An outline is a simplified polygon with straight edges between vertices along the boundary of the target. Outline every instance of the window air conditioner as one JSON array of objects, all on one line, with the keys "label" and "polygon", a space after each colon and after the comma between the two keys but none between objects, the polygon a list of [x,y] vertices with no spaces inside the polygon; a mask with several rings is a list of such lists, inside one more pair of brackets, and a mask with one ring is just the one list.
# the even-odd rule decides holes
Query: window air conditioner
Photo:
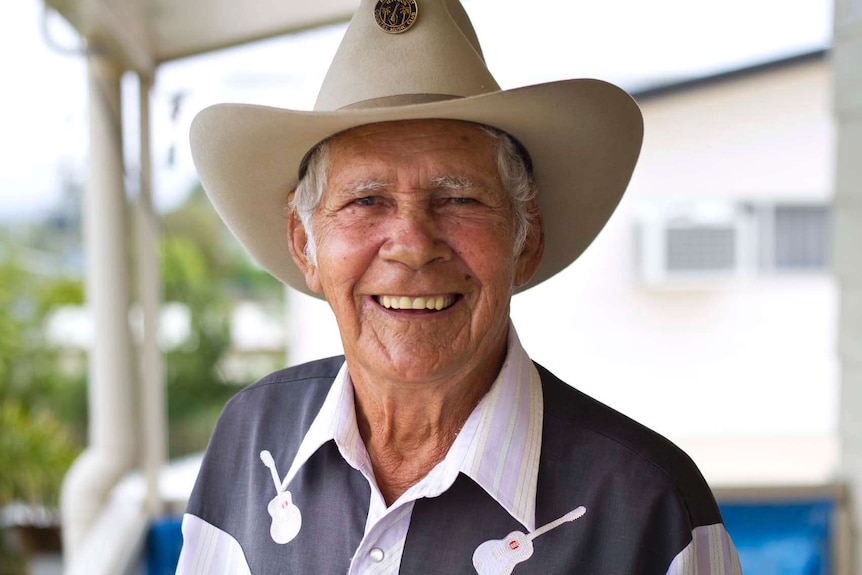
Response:
[{"label": "window air conditioner", "polygon": [[723,202],[679,205],[654,205],[644,209],[639,219],[638,248],[640,273],[642,280],[649,284],[661,284],[676,283],[684,284],[736,278],[745,273],[751,266],[748,255],[754,252],[750,248],[752,232],[746,207]]}]

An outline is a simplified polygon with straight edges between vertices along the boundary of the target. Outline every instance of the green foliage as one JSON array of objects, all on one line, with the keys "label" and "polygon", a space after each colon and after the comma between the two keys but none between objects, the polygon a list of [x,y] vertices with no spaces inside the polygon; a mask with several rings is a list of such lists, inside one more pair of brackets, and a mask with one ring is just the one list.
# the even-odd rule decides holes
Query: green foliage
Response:
[{"label": "green foliage", "polygon": [[160,243],[160,255],[163,287],[165,301],[179,301],[216,299],[216,285],[211,282],[212,265],[198,244],[191,239],[182,236],[166,235]]},{"label": "green foliage", "polygon": [[0,262],[0,505],[19,498],[32,503],[55,505],[62,478],[79,448],[73,438],[83,439],[86,407],[83,378],[80,374],[65,374],[61,368],[59,351],[46,346],[41,326],[47,313],[58,304],[82,300],[82,287],[72,280],[43,278],[30,273],[16,257],[10,257]]},{"label": "green foliage", "polygon": [[[83,288],[80,282],[66,278],[44,278],[28,271],[23,260],[13,255],[0,261],[0,508],[13,501],[21,501],[37,506],[57,506],[63,477],[80,450],[84,435],[86,411],[86,397],[84,379],[81,374],[66,374],[61,367],[59,351],[46,346],[42,329],[44,320],[48,313],[59,305],[83,301]],[[12,532],[0,528],[0,574],[26,573],[22,556],[10,542]]]},{"label": "green foliage", "polygon": [[182,302],[190,311],[192,336],[182,346],[167,353],[166,363],[169,431],[169,454],[174,457],[204,449],[223,405],[245,382],[230,381],[220,368],[231,344],[229,323],[231,305],[238,297],[281,298],[281,285],[269,275],[254,267],[227,232],[199,188],[180,210],[164,215],[160,251],[164,300]]},{"label": "green foliage", "polygon": [[0,392],[11,385],[15,367],[14,361],[24,344],[24,340],[27,324],[24,311],[19,308],[26,303],[21,301],[20,294],[25,288],[27,281],[26,275],[20,267],[9,261],[2,261],[0,265]]},{"label": "green foliage", "polygon": [[67,277],[60,277],[44,283],[40,288],[38,294],[39,317],[43,319],[53,310],[60,306],[69,305],[83,305],[85,300],[84,288],[83,283],[79,280]]},{"label": "green foliage", "polygon": [[[0,506],[5,498],[48,498],[41,502],[52,505],[70,460],[69,447],[75,453],[85,442],[87,400],[86,359],[82,351],[53,349],[45,340],[44,327],[46,318],[61,305],[82,305],[85,299],[83,282],[74,278],[47,275],[53,270],[41,260],[37,274],[23,253],[5,244],[0,246],[0,406],[3,412],[0,424],[0,475],[4,483],[0,488]],[[174,457],[203,449],[224,403],[245,381],[230,381],[220,368],[231,345],[229,320],[231,306],[238,298],[281,299],[282,285],[252,264],[224,227],[199,187],[181,208],[163,216],[159,250],[164,301],[180,302],[190,309],[192,336],[179,347],[166,352],[169,435],[169,454]],[[64,246],[68,251],[79,236],[73,226],[67,226],[59,237],[49,227],[31,232],[41,248]],[[42,483],[32,483],[33,469],[41,465]],[[11,465],[19,465],[13,474]]]},{"label": "green foliage", "polygon": [[0,477],[0,507],[14,501],[23,501],[37,505],[56,506],[59,500],[60,482],[56,479],[62,476],[72,463],[78,452],[78,448],[65,428],[49,410],[29,410],[16,400],[6,400],[0,407],[0,469],[4,470]]},{"label": "green foliage", "polygon": [[62,364],[62,351],[49,346],[44,339],[43,324],[47,315],[59,305],[81,303],[83,299],[83,286],[81,282],[70,278],[46,278],[30,273],[15,256],[0,262],[0,402],[15,401],[29,410],[52,411],[73,437],[83,440],[86,423],[86,398],[84,374],[79,372],[67,373]]},{"label": "green foliage", "polygon": [[[220,291],[228,298],[246,297],[262,300],[280,299],[282,295],[282,285],[266,272],[254,265],[220,220],[205,195],[202,188],[197,186],[185,204],[177,210],[163,216],[162,268],[166,301],[185,301],[182,289],[187,289],[189,284],[197,285],[201,280],[214,282],[214,288]],[[208,277],[201,278],[201,271]]]},{"label": "green foliage", "polygon": [[[87,391],[86,359],[83,350],[59,350],[47,344],[44,331],[46,318],[60,306],[84,304],[85,296],[82,280],[54,274],[61,268],[45,252],[65,254],[57,262],[72,261],[80,235],[76,217],[64,226],[33,226],[26,244],[43,250],[36,264],[0,236],[0,507],[15,499],[43,506],[56,506],[64,474],[85,443],[86,429]],[[247,381],[230,381],[220,368],[230,345],[230,307],[238,298],[282,299],[282,285],[252,264],[224,227],[199,187],[182,208],[163,216],[159,250],[164,300],[183,303],[191,314],[191,337],[177,348],[166,351],[169,453],[172,458],[204,449],[224,402]],[[22,572],[23,563],[9,551],[9,532],[0,528],[0,575]]]}]

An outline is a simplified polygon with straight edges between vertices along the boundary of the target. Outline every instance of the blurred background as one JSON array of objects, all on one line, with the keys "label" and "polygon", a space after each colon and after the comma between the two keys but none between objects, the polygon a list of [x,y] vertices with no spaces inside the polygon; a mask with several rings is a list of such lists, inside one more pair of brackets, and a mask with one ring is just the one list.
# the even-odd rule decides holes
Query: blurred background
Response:
[{"label": "blurred background", "polygon": [[[693,457],[715,490],[747,574],[859,573],[855,485],[862,485],[862,233],[862,0],[728,0],[722,3],[550,0],[538,6],[510,0],[462,0],[477,30],[489,67],[503,89],[578,76],[606,79],[633,93],[646,118],[643,153],[624,201],[601,236],[571,268],[513,301],[512,318],[529,354],[569,383],[669,437]],[[341,352],[337,329],[325,304],[286,289],[248,259],[212,210],[195,176],[186,138],[192,117],[209,104],[231,101],[309,110],[357,1],[219,3],[202,0],[172,3],[161,0],[21,0],[0,5],[0,63],[3,81],[0,135],[0,573],[173,573],[179,542],[178,522],[215,420],[226,398],[271,370]]]}]

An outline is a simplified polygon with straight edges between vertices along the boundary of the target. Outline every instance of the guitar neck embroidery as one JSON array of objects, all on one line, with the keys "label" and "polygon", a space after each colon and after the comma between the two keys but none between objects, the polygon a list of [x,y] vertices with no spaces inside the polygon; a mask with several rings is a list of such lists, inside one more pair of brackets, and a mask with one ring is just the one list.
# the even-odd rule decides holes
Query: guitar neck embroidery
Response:
[{"label": "guitar neck embroidery", "polygon": [[511,532],[505,538],[487,541],[478,546],[473,555],[473,565],[479,575],[510,575],[514,569],[516,565],[527,560],[532,556],[534,551],[533,544],[534,539],[565,523],[577,520],[586,513],[586,507],[580,506],[565,515],[545,525],[540,527],[528,534],[518,531]]}]

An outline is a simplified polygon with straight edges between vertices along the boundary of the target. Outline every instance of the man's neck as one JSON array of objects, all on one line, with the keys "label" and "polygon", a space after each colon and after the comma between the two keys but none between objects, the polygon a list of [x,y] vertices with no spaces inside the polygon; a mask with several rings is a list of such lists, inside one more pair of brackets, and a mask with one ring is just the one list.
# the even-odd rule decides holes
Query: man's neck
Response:
[{"label": "man's neck", "polygon": [[494,359],[493,364],[486,366],[467,377],[448,382],[381,385],[369,382],[361,377],[353,377],[354,397],[358,428],[370,458],[378,486],[388,506],[425,476],[445,457],[462,427],[478,403],[490,388],[501,368],[506,352],[504,347],[500,356]]}]

